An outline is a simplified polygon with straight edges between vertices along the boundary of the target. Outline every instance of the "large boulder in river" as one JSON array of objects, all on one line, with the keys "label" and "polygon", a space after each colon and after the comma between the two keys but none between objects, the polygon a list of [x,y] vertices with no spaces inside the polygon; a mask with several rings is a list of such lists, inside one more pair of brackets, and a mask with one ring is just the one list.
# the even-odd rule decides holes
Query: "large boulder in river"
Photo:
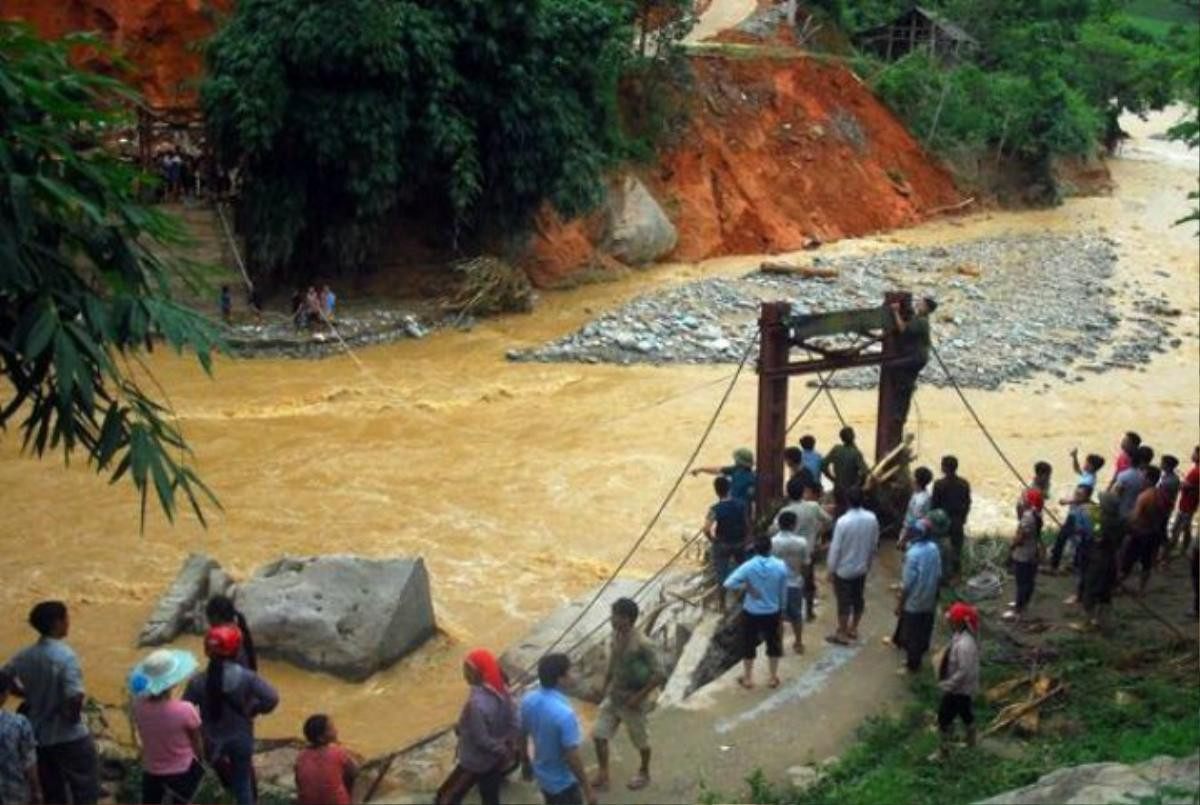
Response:
[{"label": "large boulder in river", "polygon": [[285,557],[258,570],[253,578],[238,586],[235,600],[253,632],[256,647],[263,656],[285,660],[305,668],[323,671],[358,682],[375,672],[390,665],[431,637],[436,629],[428,575],[422,559],[376,560],[344,555],[301,558]]},{"label": "large boulder in river", "polygon": [[677,231],[661,207],[640,180],[632,176],[626,176],[609,192],[605,210],[606,225],[602,246],[604,251],[622,261],[634,265],[653,262],[673,251],[677,242]]},{"label": "large boulder in river", "polygon": [[186,632],[199,633],[205,628],[204,608],[209,598],[214,595],[227,593],[232,583],[214,559],[202,554],[191,554],[185,560],[172,584],[157,603],[138,638],[138,646],[155,646],[170,642],[180,634]]}]

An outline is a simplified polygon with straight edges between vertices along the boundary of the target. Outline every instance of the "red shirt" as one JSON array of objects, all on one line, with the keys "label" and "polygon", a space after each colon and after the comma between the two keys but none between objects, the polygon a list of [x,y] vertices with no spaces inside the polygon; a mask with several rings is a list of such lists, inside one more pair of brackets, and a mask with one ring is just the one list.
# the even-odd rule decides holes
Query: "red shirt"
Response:
[{"label": "red shirt", "polygon": [[316,748],[308,747],[298,755],[295,766],[298,805],[349,805],[351,798],[345,784],[345,771],[354,765],[347,751],[336,743]]},{"label": "red shirt", "polygon": [[1180,490],[1178,510],[1184,513],[1195,513],[1200,502],[1200,465],[1194,464],[1186,476]]}]

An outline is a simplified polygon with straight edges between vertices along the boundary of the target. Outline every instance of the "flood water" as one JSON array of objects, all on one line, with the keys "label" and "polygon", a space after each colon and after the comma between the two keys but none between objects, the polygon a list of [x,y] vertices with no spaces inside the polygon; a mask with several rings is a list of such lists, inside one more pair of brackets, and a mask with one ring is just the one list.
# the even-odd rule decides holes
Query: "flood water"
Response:
[{"label": "flood water", "polygon": [[[368,753],[396,748],[452,719],[461,701],[460,656],[477,643],[501,650],[538,618],[601,580],[623,555],[674,480],[721,396],[730,367],[627,367],[506,363],[503,353],[562,335],[637,293],[706,276],[743,273],[758,262],[749,257],[656,268],[617,283],[546,295],[535,313],[489,321],[469,333],[452,333],[361,351],[358,359],[220,361],[211,380],[187,361],[159,353],[150,361],[182,421],[200,472],[224,504],[206,530],[187,517],[173,528],[152,511],[144,536],[138,533],[138,503],[124,484],[113,487],[79,467],[22,459],[13,431],[0,438],[4,583],[0,593],[0,656],[8,656],[32,635],[23,622],[31,602],[52,597],[68,601],[89,691],[106,701],[119,702],[122,679],[139,652],[133,645],[142,622],[188,552],[208,552],[238,577],[283,554],[352,553],[370,556],[422,556],[429,567],[441,636],[398,665],[358,685],[268,662],[264,673],[283,690],[282,708],[260,722],[260,736],[298,735],[303,716],[320,710],[335,715],[344,741]],[[1139,371],[1117,371],[1036,394],[1041,382],[999,392],[967,392],[1019,468],[1045,457],[1056,464],[1058,486],[1067,490],[1069,447],[1112,455],[1121,431],[1135,427],[1152,444],[1185,457],[1200,436],[1200,357],[1196,347],[1199,260],[1193,226],[1172,228],[1196,179],[1196,156],[1146,136],[1171,122],[1162,116],[1136,128],[1138,137],[1111,166],[1119,187],[1112,197],[1073,200],[1052,211],[980,214],[827,247],[830,254],[1026,232],[1103,230],[1121,242],[1117,282],[1166,293],[1183,312],[1173,325],[1184,346]],[[934,465],[944,452],[954,452],[977,492],[974,530],[1007,530],[1015,484],[950,390],[922,389],[917,398],[920,460]],[[708,479],[689,479],[630,568],[640,574],[656,569],[700,522],[711,491]],[[703,464],[724,463],[732,447],[753,443],[756,392],[753,372],[745,373],[700,459]],[[843,412],[871,444],[875,401],[872,392],[838,392]],[[839,426],[828,404],[818,403],[804,425],[826,447]],[[1071,304],[1058,298],[1029,304]]]}]

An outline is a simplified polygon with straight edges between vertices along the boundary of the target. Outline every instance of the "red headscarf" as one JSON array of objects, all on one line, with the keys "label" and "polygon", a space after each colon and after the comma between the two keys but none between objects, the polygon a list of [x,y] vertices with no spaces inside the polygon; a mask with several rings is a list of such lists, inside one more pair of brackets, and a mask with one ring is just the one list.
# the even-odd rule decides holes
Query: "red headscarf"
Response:
[{"label": "red headscarf", "polygon": [[494,655],[489,650],[478,648],[471,651],[466,655],[465,662],[479,673],[484,683],[501,695],[508,695],[508,690],[498,662]]},{"label": "red headscarf", "polygon": [[947,613],[947,617],[951,624],[955,625],[960,624],[964,624],[974,633],[978,633],[979,621],[978,610],[972,605],[960,601],[952,604]]},{"label": "red headscarf", "polygon": [[1026,504],[1037,511],[1041,511],[1044,506],[1044,499],[1041,491],[1035,488],[1028,488],[1024,494],[1024,500]]},{"label": "red headscarf", "polygon": [[211,627],[207,633],[204,642],[207,653],[211,656],[227,659],[236,658],[242,643],[242,634],[236,626],[225,624]]}]

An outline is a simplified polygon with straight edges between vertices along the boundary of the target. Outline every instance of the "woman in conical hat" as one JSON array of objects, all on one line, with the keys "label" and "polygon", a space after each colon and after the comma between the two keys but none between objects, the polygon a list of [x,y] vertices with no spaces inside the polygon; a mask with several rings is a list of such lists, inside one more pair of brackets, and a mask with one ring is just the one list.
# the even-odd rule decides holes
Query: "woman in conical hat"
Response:
[{"label": "woman in conical hat", "polygon": [[201,718],[198,709],[192,704],[173,698],[172,691],[192,675],[197,667],[196,658],[188,651],[160,649],[151,653],[133,668],[128,678],[128,687],[133,699],[132,716],[141,742],[143,759],[142,803],[186,803],[192,800],[204,774],[199,759],[202,753]]}]

